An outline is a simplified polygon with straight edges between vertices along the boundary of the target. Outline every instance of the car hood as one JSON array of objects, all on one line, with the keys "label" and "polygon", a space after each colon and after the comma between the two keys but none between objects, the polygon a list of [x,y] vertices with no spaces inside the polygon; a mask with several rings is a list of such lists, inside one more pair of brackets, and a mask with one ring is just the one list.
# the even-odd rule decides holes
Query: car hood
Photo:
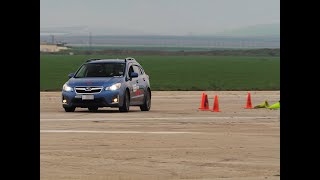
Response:
[{"label": "car hood", "polygon": [[96,77],[98,78],[73,78],[69,79],[68,84],[68,85],[73,87],[78,86],[108,86],[112,85],[121,81],[123,77],[106,77],[100,78]]}]

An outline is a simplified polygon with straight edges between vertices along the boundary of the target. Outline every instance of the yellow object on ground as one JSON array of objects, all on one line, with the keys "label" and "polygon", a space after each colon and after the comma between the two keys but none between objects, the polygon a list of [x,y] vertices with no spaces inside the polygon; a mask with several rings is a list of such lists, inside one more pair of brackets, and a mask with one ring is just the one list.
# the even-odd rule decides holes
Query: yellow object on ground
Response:
[{"label": "yellow object on ground", "polygon": [[268,107],[270,109],[276,109],[280,108],[280,101]]},{"label": "yellow object on ground", "polygon": [[266,99],[264,102],[254,107],[255,108],[265,108],[269,107],[268,101]]}]

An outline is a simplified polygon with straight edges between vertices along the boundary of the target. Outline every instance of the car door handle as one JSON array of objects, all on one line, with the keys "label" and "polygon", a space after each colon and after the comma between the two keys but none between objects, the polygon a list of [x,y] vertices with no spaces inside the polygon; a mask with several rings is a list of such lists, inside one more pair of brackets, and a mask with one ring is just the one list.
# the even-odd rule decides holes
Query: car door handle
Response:
[{"label": "car door handle", "polygon": [[145,81],[145,78],[142,79]]}]

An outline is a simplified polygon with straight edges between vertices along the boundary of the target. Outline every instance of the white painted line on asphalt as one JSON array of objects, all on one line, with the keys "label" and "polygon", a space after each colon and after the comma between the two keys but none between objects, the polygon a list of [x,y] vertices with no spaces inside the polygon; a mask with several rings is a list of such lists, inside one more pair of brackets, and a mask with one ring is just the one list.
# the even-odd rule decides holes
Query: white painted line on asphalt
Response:
[{"label": "white painted line on asphalt", "polygon": [[196,132],[177,132],[163,131],[153,132],[135,131],[105,131],[81,130],[40,130],[40,133],[97,133],[114,134],[202,134],[204,133]]},{"label": "white painted line on asphalt", "polygon": [[71,118],[59,118],[61,119],[56,118],[52,119],[53,118],[40,118],[41,121],[110,121],[129,120],[184,120],[195,119],[199,120],[212,119],[229,119],[233,120],[242,119],[280,119],[280,117],[278,116],[272,116],[260,117],[262,116],[254,117],[234,117],[230,116],[224,117],[215,117],[209,116],[211,117],[163,117],[141,118],[120,117],[116,118]]}]

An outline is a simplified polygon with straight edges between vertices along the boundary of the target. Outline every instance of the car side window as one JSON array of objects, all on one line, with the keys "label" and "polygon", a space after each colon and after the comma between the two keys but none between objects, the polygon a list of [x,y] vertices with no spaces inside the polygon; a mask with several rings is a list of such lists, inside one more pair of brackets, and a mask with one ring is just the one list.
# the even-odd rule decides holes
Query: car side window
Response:
[{"label": "car side window", "polygon": [[144,70],[143,69],[140,65],[139,67],[141,74],[144,74]]},{"label": "car side window", "polygon": [[133,66],[130,66],[129,68],[128,75],[130,75],[133,71],[134,73]]},{"label": "car side window", "polygon": [[133,66],[134,72],[138,73],[138,75],[142,75],[141,74],[140,68],[136,65]]}]

